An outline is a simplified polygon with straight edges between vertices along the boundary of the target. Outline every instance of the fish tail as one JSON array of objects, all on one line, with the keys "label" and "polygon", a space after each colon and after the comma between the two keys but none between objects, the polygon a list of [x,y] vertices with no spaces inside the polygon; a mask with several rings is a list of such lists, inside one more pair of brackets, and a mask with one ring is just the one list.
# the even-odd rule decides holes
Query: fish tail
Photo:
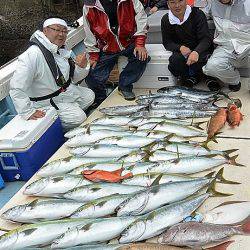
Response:
[{"label": "fish tail", "polygon": [[241,164],[236,162],[236,157],[237,159],[238,155],[235,155],[231,157],[228,157],[229,164],[236,166],[243,167],[245,167],[245,165]]},{"label": "fish tail", "polygon": [[213,171],[209,173],[204,176],[204,177],[211,178],[213,177],[216,172],[217,171]]},{"label": "fish tail", "polygon": [[217,192],[219,191],[215,190],[216,179],[214,179],[210,184],[207,190],[207,194],[208,193],[213,197],[224,197],[233,195],[234,194],[225,193]]},{"label": "fish tail", "polygon": [[224,150],[223,153],[225,156],[226,157],[228,158],[230,156],[228,155],[234,152],[240,150],[238,149],[231,149],[229,150]]},{"label": "fish tail", "polygon": [[228,246],[234,242],[233,239],[232,241],[228,241],[219,245],[209,248],[207,249],[210,250],[226,250]]},{"label": "fish tail", "polygon": [[235,185],[240,184],[242,183],[232,181],[225,179],[223,175],[224,171],[224,168],[221,168],[218,172],[215,177],[215,179],[220,181],[221,183],[226,184],[231,184]]},{"label": "fish tail", "polygon": [[202,121],[200,122],[194,122],[196,123],[192,122],[191,122],[190,126],[192,126],[198,129],[203,130],[205,129],[200,126],[200,125],[209,122],[207,121]]}]

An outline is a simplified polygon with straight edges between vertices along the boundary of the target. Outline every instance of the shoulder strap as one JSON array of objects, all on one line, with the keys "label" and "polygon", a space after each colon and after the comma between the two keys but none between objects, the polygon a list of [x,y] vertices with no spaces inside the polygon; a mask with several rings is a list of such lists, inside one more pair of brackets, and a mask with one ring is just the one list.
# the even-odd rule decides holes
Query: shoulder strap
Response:
[{"label": "shoulder strap", "polygon": [[[57,85],[65,89],[68,87],[71,81],[71,77],[72,77],[74,73],[74,71],[70,70],[70,73],[71,73],[69,78],[68,81],[66,81],[62,73],[55,60],[53,55],[37,38],[33,38],[30,42],[30,45],[34,45],[38,46],[41,51],[42,52],[47,63],[55,80]],[[70,65],[70,69],[72,68],[71,63]],[[71,75],[72,73],[72,76]]]}]

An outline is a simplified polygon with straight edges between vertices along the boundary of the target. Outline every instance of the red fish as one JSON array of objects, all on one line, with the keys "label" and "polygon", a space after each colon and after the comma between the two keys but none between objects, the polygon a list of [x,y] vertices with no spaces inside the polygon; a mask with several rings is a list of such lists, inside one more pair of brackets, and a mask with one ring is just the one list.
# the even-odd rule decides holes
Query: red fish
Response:
[{"label": "red fish", "polygon": [[121,176],[123,169],[124,168],[122,168],[115,171],[96,170],[86,170],[82,171],[82,175],[87,179],[93,182],[113,182],[111,183],[119,182],[124,179],[130,178],[133,176],[132,173],[129,173],[123,176]]},{"label": "red fish", "polygon": [[227,120],[230,126],[234,128],[235,126],[239,126],[240,122],[243,120],[243,116],[242,114],[235,104],[230,104],[228,107],[228,109]]},{"label": "red fish", "polygon": [[207,130],[208,135],[208,139],[212,138],[224,125],[227,119],[227,110],[224,108],[220,108],[211,118],[209,122],[208,131]]}]

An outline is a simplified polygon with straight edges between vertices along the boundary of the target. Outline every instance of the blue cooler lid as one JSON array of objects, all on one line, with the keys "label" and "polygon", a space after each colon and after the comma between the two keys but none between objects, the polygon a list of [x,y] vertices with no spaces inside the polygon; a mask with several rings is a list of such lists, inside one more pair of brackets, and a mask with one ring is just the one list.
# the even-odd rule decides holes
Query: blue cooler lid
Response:
[{"label": "blue cooler lid", "polygon": [[48,109],[43,109],[46,113],[45,117],[34,120],[25,120],[19,115],[16,116],[0,130],[0,152],[14,152],[26,150],[30,148],[44,133],[54,122],[58,118],[58,114],[54,108],[50,108]]}]

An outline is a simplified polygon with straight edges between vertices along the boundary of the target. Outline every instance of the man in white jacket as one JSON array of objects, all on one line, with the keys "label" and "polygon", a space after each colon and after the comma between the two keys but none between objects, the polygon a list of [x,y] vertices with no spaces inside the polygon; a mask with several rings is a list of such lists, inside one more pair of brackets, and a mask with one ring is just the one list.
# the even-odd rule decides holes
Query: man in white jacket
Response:
[{"label": "man in white jacket", "polygon": [[[250,68],[250,0],[210,0],[204,11],[211,15],[214,21],[216,28],[214,42],[217,46],[207,63],[203,68],[203,72],[207,75],[218,79],[223,83],[227,84],[231,91],[238,91],[241,86],[238,68]],[[220,89],[220,84],[215,79],[211,78],[207,83],[208,87],[212,90]]]},{"label": "man in white jacket", "polygon": [[45,114],[43,110],[52,105],[57,110],[63,126],[67,130],[80,125],[86,118],[85,110],[93,103],[95,95],[91,89],[71,84],[79,82],[86,77],[88,73],[86,54],[81,54],[77,56],[74,63],[70,56],[72,52],[64,48],[68,32],[67,24],[64,20],[57,18],[50,18],[45,21],[43,25],[43,31],[38,30],[32,35],[30,40],[32,44],[25,52],[18,57],[18,64],[16,70],[10,83],[10,95],[17,111],[25,120],[42,118]]}]

